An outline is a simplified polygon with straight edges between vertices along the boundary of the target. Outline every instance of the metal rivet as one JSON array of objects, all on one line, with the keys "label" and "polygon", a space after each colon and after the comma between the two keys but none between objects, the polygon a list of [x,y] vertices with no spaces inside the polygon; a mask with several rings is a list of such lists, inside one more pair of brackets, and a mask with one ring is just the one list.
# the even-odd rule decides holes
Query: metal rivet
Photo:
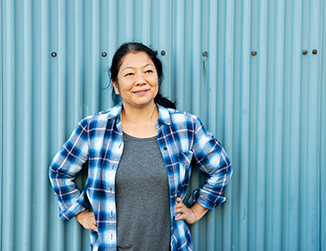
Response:
[{"label": "metal rivet", "polygon": [[313,49],[312,52],[312,54],[316,55],[317,54],[317,50],[315,49]]},{"label": "metal rivet", "polygon": [[302,53],[304,55],[305,55],[309,52],[307,50],[303,50]]},{"label": "metal rivet", "polygon": [[257,51],[252,51],[251,54],[252,56],[256,56],[257,55]]},{"label": "metal rivet", "polygon": [[167,53],[163,50],[161,52],[162,57],[163,56]]},{"label": "metal rivet", "polygon": [[105,53],[104,51],[102,54],[102,57],[106,57],[107,55],[106,51]]},{"label": "metal rivet", "polygon": [[204,51],[202,54],[202,56],[206,57],[208,55],[207,51]]},{"label": "metal rivet", "polygon": [[56,52],[52,52],[51,55],[52,57],[56,57],[57,55],[57,53]]}]

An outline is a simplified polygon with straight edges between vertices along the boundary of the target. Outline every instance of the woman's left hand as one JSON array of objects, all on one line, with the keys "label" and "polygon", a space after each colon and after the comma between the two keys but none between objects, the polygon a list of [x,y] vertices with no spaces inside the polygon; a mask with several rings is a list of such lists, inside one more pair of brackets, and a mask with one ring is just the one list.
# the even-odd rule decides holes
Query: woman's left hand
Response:
[{"label": "woman's left hand", "polygon": [[189,224],[193,224],[202,218],[206,213],[209,209],[206,208],[201,205],[197,202],[190,208],[186,207],[180,197],[178,197],[177,200],[176,210],[175,212],[177,216],[175,218],[176,221],[183,220],[184,220]]}]

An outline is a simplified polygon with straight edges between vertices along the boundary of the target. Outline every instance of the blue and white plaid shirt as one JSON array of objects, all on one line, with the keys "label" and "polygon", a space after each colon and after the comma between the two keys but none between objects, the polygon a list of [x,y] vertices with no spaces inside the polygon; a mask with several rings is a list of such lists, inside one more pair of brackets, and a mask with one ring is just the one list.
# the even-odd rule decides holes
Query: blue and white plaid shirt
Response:
[{"label": "blue and white plaid shirt", "polygon": [[[85,198],[85,193],[80,191],[74,183],[74,179],[84,163],[88,162],[88,175],[86,183],[86,192],[93,209],[98,229],[98,233],[91,231],[91,246],[93,251],[116,250],[116,217],[115,194],[115,175],[123,150],[123,135],[120,117],[122,107],[122,103],[106,111],[87,117],[80,122],[70,137],[53,159],[49,171],[49,176],[60,206],[60,217],[65,220],[69,220],[86,209]],[[157,123],[158,133],[157,140],[167,169],[170,192],[171,238],[171,250],[194,250],[189,229],[184,221],[175,221],[175,210],[177,197],[185,198],[191,174],[191,167],[195,166],[208,175],[204,186],[194,191],[189,200],[190,206],[197,202],[210,210],[226,202],[227,198],[221,197],[232,174],[231,163],[224,149],[211,133],[204,128],[200,120],[194,115],[181,111],[165,108],[158,105],[159,111],[159,117]]]}]

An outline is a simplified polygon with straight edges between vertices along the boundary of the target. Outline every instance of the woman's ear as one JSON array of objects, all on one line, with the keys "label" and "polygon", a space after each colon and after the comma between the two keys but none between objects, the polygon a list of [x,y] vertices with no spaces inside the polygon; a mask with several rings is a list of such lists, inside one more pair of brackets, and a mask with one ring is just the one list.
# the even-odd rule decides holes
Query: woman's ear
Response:
[{"label": "woman's ear", "polygon": [[119,95],[119,90],[117,82],[112,79],[111,80],[112,84],[116,95]]}]

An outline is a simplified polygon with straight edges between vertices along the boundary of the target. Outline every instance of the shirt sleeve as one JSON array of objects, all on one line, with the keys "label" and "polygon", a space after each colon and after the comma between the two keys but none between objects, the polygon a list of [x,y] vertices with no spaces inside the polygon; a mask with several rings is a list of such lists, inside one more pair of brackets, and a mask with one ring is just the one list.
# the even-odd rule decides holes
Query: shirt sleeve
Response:
[{"label": "shirt sleeve", "polygon": [[189,199],[189,204],[193,205],[196,201],[206,208],[212,209],[226,202],[227,198],[222,196],[225,189],[229,181],[233,171],[232,170],[231,163],[226,152],[222,146],[214,137],[211,132],[207,131],[199,119],[197,118],[195,129],[195,135],[192,149],[194,154],[194,161],[201,171],[206,172],[207,178],[204,184],[201,188],[195,190]]},{"label": "shirt sleeve", "polygon": [[88,159],[88,153],[89,149],[88,140],[88,124],[86,118],[80,122],[72,133],[70,137],[55,156],[49,168],[49,177],[60,207],[60,218],[61,218],[67,221],[83,211],[87,208],[85,200],[85,194],[78,189],[74,181],[76,175],[81,170],[83,165]]}]

